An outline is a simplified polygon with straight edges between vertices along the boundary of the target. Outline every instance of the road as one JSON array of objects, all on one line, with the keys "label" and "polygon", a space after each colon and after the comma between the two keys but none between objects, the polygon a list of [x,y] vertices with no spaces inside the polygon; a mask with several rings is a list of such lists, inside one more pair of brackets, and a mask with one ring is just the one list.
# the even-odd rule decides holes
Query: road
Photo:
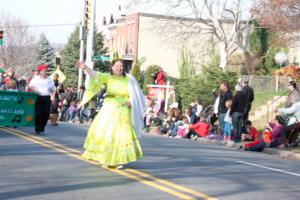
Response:
[{"label": "road", "polygon": [[222,199],[227,200],[254,199],[261,200],[275,199],[296,200],[300,199],[300,160],[283,160],[277,156],[260,153],[232,150],[222,146],[207,144],[201,144],[196,141],[172,138],[149,134],[144,134],[141,140],[144,156],[142,160],[126,165],[124,170],[114,170],[103,168],[96,163],[83,160],[80,156],[82,152],[82,147],[88,127],[73,124],[63,123],[56,127],[47,126],[46,134],[41,136],[35,135],[32,128],[0,128],[0,200],[11,199],[57,199],[61,200],[72,199],[94,199],[149,200],[194,199]]}]

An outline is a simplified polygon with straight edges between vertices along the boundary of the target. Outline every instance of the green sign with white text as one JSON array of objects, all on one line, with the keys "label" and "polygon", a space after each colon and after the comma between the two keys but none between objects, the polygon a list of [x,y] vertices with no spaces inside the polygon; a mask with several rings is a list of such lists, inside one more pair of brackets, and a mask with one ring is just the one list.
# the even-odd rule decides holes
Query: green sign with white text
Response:
[{"label": "green sign with white text", "polygon": [[0,91],[0,126],[12,126],[14,127],[25,126],[27,127],[34,126],[35,111],[35,107],[37,96],[35,93],[19,92],[4,91]]},{"label": "green sign with white text", "polygon": [[101,61],[106,62],[110,61],[110,57],[109,56],[101,55],[94,55],[93,57],[92,55],[92,60],[95,61]]}]

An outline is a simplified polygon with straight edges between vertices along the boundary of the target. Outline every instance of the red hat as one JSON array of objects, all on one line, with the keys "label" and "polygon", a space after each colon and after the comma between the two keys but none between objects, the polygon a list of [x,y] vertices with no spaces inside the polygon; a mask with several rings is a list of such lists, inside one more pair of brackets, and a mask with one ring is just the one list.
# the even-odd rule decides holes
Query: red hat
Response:
[{"label": "red hat", "polygon": [[37,68],[38,73],[39,72],[43,70],[47,70],[49,68],[44,64],[39,65]]}]

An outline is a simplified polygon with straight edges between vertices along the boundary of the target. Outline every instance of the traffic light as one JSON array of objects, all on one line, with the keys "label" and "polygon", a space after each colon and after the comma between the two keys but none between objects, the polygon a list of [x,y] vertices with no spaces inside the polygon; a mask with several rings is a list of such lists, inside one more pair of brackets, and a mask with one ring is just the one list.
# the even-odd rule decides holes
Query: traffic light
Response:
[{"label": "traffic light", "polygon": [[91,15],[92,9],[92,0],[86,0],[85,16],[85,26],[86,30],[89,30],[90,24]]},{"label": "traffic light", "polygon": [[3,32],[4,34],[3,30],[0,30],[0,46],[3,45]]},{"label": "traffic light", "polygon": [[60,65],[61,65],[61,58],[59,57],[55,57],[55,66]]}]

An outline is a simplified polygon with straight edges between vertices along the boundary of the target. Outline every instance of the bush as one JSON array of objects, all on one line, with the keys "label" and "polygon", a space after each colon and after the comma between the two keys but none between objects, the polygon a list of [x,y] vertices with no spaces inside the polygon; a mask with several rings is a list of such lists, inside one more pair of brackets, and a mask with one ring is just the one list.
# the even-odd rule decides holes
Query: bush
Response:
[{"label": "bush", "polygon": [[214,99],[212,94],[212,90],[214,89],[218,90],[221,81],[227,80],[232,88],[237,82],[237,74],[233,72],[225,72],[219,67],[217,62],[213,62],[207,66],[203,66],[201,75],[195,77],[190,79],[177,79],[171,78],[171,85],[174,85],[175,89],[176,97],[177,101],[179,102],[182,109],[187,107],[192,102],[200,98],[205,106],[213,104]]},{"label": "bush", "polygon": [[139,84],[141,88],[143,87],[142,76],[140,68],[143,63],[144,63],[146,59],[144,57],[136,61],[136,63],[131,72],[131,73],[135,78],[136,80]]},{"label": "bush", "polygon": [[154,84],[154,76],[158,71],[159,69],[163,69],[160,66],[156,65],[152,65],[150,66],[146,69],[146,70],[144,74],[144,80],[143,91],[146,92],[147,90],[147,85],[152,84]]},{"label": "bush", "polygon": [[[179,104],[181,111],[185,108],[190,105],[190,103],[200,98],[202,101],[204,106],[210,105],[214,103],[214,98],[212,94],[212,90],[215,89],[218,91],[220,83],[224,80],[226,80],[230,83],[231,89],[237,82],[237,74],[234,72],[223,71],[219,66],[219,61],[218,57],[214,57],[211,63],[206,66],[202,66],[202,73],[199,75],[192,77],[193,78],[178,79],[171,77],[166,76],[170,83],[175,88],[176,100]],[[145,72],[144,91],[146,91],[146,84],[153,84],[153,77],[160,68],[158,65],[151,65]]]}]

